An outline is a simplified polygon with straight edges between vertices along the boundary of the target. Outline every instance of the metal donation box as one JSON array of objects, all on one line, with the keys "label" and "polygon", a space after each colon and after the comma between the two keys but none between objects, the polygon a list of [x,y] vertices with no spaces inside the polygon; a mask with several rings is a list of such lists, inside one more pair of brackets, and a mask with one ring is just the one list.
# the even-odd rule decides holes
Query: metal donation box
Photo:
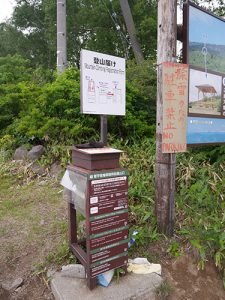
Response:
[{"label": "metal donation box", "polygon": [[[92,289],[97,285],[97,276],[105,272],[122,266],[126,270],[128,258],[127,256],[128,246],[128,177],[127,170],[119,167],[119,159],[122,151],[107,147],[101,148],[79,149],[75,147],[72,151],[72,165],[68,166],[67,171],[71,184],[68,198],[69,206],[69,237],[70,247],[73,253],[84,266],[86,270],[88,287]],[[85,217],[85,238],[78,241],[77,231],[76,212],[78,212]]]}]

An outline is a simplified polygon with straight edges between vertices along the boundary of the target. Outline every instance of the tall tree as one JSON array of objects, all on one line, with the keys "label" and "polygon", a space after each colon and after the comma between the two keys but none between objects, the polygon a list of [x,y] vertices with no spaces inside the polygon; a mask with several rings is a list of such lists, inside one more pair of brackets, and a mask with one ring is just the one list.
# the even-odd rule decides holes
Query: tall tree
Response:
[{"label": "tall tree", "polygon": [[[97,51],[119,56],[125,56],[132,59],[134,56],[131,46],[129,35],[126,28],[119,2],[119,0],[67,0],[68,56],[69,63],[79,65],[79,53],[81,48],[86,48]],[[17,53],[23,56],[31,59],[34,65],[41,65],[51,68],[55,68],[56,56],[56,0],[16,0],[16,6],[11,20],[9,24],[5,24],[4,30],[0,30],[0,37],[10,35],[11,38],[4,42],[0,49],[0,56],[10,53]],[[145,58],[155,57],[156,50],[156,14],[157,0],[130,0],[129,3],[136,27],[137,35],[140,41],[142,51]],[[21,47],[14,47],[13,41],[17,41],[20,46],[19,40],[21,40]]]}]

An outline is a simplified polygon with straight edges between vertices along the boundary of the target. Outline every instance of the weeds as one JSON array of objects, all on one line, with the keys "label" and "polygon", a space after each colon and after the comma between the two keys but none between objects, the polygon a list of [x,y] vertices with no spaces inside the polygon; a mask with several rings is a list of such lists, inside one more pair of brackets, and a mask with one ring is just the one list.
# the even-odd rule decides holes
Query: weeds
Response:
[{"label": "weeds", "polygon": [[169,284],[169,283],[165,281],[163,282],[156,288],[155,292],[157,296],[160,300],[165,300],[170,296],[172,292],[172,288]]}]

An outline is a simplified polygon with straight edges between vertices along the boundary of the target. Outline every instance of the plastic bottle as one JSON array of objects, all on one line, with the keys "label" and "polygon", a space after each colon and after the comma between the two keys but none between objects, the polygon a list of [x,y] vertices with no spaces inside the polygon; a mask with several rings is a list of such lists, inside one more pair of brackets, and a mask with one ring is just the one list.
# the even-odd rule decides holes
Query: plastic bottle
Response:
[{"label": "plastic bottle", "polygon": [[132,234],[130,241],[128,243],[128,248],[130,248],[135,242],[136,236],[138,233],[138,231],[134,231]]}]

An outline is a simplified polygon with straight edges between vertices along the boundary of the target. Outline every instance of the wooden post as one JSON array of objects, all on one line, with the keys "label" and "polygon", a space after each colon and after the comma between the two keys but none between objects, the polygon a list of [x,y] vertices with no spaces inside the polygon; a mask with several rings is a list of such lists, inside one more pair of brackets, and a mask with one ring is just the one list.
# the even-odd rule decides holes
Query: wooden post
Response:
[{"label": "wooden post", "polygon": [[157,56],[157,64],[158,68],[157,79],[157,113],[156,136],[156,181],[155,210],[157,221],[159,231],[171,236],[173,235],[174,219],[174,201],[176,160],[175,154],[162,154],[162,141],[163,123],[162,125],[163,111],[162,86],[162,63],[166,61],[174,61],[176,57],[177,19],[176,21],[177,0],[158,0],[158,33]]},{"label": "wooden post", "polygon": [[107,133],[108,129],[107,122],[107,115],[101,115],[100,127],[101,135],[101,140],[100,140],[104,145],[105,147],[107,144]]}]

